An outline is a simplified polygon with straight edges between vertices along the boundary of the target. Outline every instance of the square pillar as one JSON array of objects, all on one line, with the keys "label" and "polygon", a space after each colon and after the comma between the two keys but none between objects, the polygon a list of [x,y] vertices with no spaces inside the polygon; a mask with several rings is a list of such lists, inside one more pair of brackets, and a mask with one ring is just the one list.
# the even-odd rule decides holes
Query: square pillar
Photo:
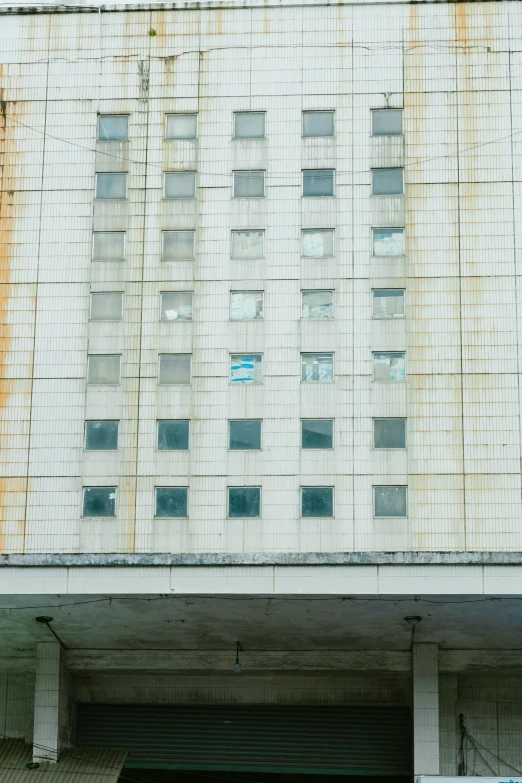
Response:
[{"label": "square pillar", "polygon": [[414,775],[439,775],[440,756],[439,749],[439,684],[438,661],[438,645],[430,643],[415,643],[412,651],[413,705],[414,751]]},{"label": "square pillar", "polygon": [[72,696],[72,679],[65,667],[63,657],[63,648],[58,641],[38,642],[36,646],[36,665],[33,754],[33,762],[57,762],[62,748],[72,746],[75,719],[74,704]]}]

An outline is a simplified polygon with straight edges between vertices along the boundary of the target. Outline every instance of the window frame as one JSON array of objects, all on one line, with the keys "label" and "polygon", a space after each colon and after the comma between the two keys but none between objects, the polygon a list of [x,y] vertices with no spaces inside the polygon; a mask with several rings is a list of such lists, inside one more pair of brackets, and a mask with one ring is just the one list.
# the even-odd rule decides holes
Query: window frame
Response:
[{"label": "window frame", "polygon": [[[92,234],[92,238],[91,261],[99,263],[122,263],[126,261],[126,254],[127,250],[126,246],[127,240],[126,234],[127,234],[126,230],[122,231],[99,231],[93,230]],[[120,259],[104,259],[95,257],[94,252],[95,236],[100,234],[114,234],[123,235],[123,257]]]},{"label": "window frame", "polygon": [[[188,111],[165,112],[164,129],[164,134],[163,141],[172,141],[193,142],[198,140],[199,134],[199,112],[195,111],[190,111],[186,110]],[[177,116],[179,115],[192,115],[196,117],[196,125],[195,136],[190,138],[181,138],[169,137],[167,136],[168,118],[170,116]]]},{"label": "window frame", "polygon": [[[404,166],[381,166],[377,167],[371,167],[371,196],[379,198],[400,197],[405,196],[405,189]],[[374,172],[381,171],[391,171],[400,170],[402,173],[402,191],[399,193],[374,193]]]},{"label": "window frame", "polygon": [[[194,262],[196,254],[195,252],[196,246],[196,229],[161,229],[161,250],[160,263],[177,263]],[[164,250],[165,234],[178,234],[180,233],[191,233],[193,238],[192,247],[192,256],[188,258],[172,259],[165,257]],[[179,200],[177,199],[165,199],[171,201]],[[183,200],[190,201],[191,199],[178,199]]]},{"label": "window frame", "polygon": [[[300,485],[300,508],[299,519],[335,519],[336,506],[335,501],[335,485]],[[303,515],[303,490],[310,490],[317,489],[330,489],[332,498],[332,515],[330,516]]]},{"label": "window frame", "polygon": [[[232,174],[233,178],[232,185],[232,199],[262,199],[266,198],[267,185],[266,181],[266,177],[267,169],[233,169]],[[259,196],[238,196],[235,194],[236,186],[235,178],[236,174],[247,173],[250,172],[255,172],[263,174],[263,195]]]},{"label": "window frame", "polygon": [[[245,520],[258,519],[262,519],[262,485],[227,485],[227,519],[241,519]],[[230,511],[230,490],[235,490],[237,489],[254,489],[258,490],[259,494],[259,514],[256,516],[231,516]]]},{"label": "window frame", "polygon": [[[233,453],[240,452],[238,453],[253,452],[258,453],[263,451],[263,419],[245,418],[242,419],[234,418],[232,419],[228,419],[228,434],[227,451]],[[230,445],[231,441],[231,427],[230,425],[234,422],[255,422],[259,422],[260,426],[260,435],[259,440],[260,444],[259,448],[239,449],[232,449]]]},{"label": "window frame", "polygon": [[[404,259],[407,253],[406,248],[406,232],[404,226],[371,226],[370,231],[370,237],[371,257],[377,259]],[[403,254],[391,254],[377,255],[374,251],[375,243],[374,232],[376,231],[393,231],[397,232],[401,230],[403,238]]]},{"label": "window frame", "polygon": [[[335,383],[336,378],[335,371],[335,351],[300,351],[300,384],[331,384]],[[327,355],[325,354],[330,354],[332,357],[332,379],[327,381],[323,381],[317,380],[318,381],[310,380],[312,381],[303,380],[303,356]]]},{"label": "window frame", "polygon": [[[374,416],[372,419],[372,450],[378,452],[387,451],[398,451],[402,452],[406,451],[408,446],[407,433],[407,417],[393,416],[386,417],[382,416]],[[404,447],[385,447],[381,448],[375,446],[375,421],[389,421],[394,420],[404,421],[404,439],[405,443]],[[382,487],[386,485],[378,485]]]},{"label": "window frame", "polygon": [[[301,128],[301,136],[303,139],[314,138],[336,138],[336,114],[335,109],[303,109],[301,113],[302,117]],[[313,113],[331,113],[333,122],[333,130],[332,134],[327,136],[323,135],[321,136],[317,136],[305,135],[304,128],[304,115]]]},{"label": "window frame", "polygon": [[[192,387],[192,353],[184,352],[158,352],[157,375],[157,386],[166,387]],[[161,356],[190,356],[189,377],[188,382],[184,383],[177,382],[177,383],[160,382]]]},{"label": "window frame", "polygon": [[[336,168],[323,168],[311,169],[302,169],[302,186],[301,198],[336,198]],[[306,195],[304,191],[305,189],[305,172],[327,172],[325,171],[332,172],[332,195]]]},{"label": "window frame", "polygon": [[[95,172],[95,201],[99,201],[120,202],[128,200],[128,194],[129,188],[128,183],[129,171],[125,172]],[[98,178],[101,174],[102,176],[109,175],[125,175],[125,195],[122,197],[112,198],[102,197],[98,196]]]},{"label": "window frame", "polygon": [[[82,509],[80,517],[82,519],[117,519],[118,515],[118,487],[113,485],[82,485],[82,492],[81,496],[82,502]],[[115,495],[114,500],[114,514],[105,516],[103,515],[99,515],[85,514],[85,492],[90,489],[104,489],[113,490]]]},{"label": "window frame", "polygon": [[[372,108],[370,111],[371,115],[370,136],[373,138],[404,138],[404,107],[381,107],[379,108]],[[401,133],[374,134],[373,129],[373,116],[374,112],[385,112],[388,111],[401,111]]]},{"label": "window frame", "polygon": [[[98,112],[97,132],[97,143],[125,143],[129,142],[129,125],[130,113],[124,112],[114,113]],[[127,117],[127,135],[125,139],[100,139],[100,122],[102,117]]]},{"label": "window frame", "polygon": [[[86,386],[93,386],[98,387],[109,386],[115,388],[121,386],[122,376],[122,353],[116,353],[112,354],[106,353],[87,353],[87,369]],[[92,357],[107,357],[109,356],[113,357],[115,356],[119,357],[119,379],[117,383],[103,382],[97,383],[89,382],[89,369],[90,361]]]},{"label": "window frame", "polygon": [[[335,308],[336,304],[335,297],[336,289],[327,289],[322,288],[318,289],[301,289],[301,299],[300,316],[300,320],[309,321],[316,321],[320,322],[327,321],[331,321],[335,320]],[[320,293],[322,292],[331,292],[332,298],[332,315],[326,318],[312,318],[303,316],[303,295],[307,293]]]},{"label": "window frame", "polygon": [[[406,319],[406,288],[371,288],[371,316],[372,320],[383,321],[391,321]],[[403,291],[403,308],[404,312],[400,315],[394,315],[390,316],[386,315],[380,316],[374,314],[374,308],[375,292],[378,291]]]},{"label": "window frame", "polygon": [[[248,262],[265,260],[266,256],[265,247],[265,242],[266,230],[259,228],[247,228],[243,229],[239,228],[235,228],[230,230],[230,260],[239,261],[244,261]],[[243,256],[233,256],[233,235],[236,233],[246,233],[248,232],[258,232],[262,234],[262,255],[259,257],[250,259]]]},{"label": "window frame", "polygon": [[[90,291],[89,322],[96,323],[118,323],[124,321],[124,291]],[[104,294],[119,294],[121,298],[121,314],[120,318],[116,319],[92,319],[92,302],[93,296],[100,295]]]},{"label": "window frame", "polygon": [[[300,451],[311,452],[324,451],[333,452],[335,449],[335,418],[331,418],[327,417],[317,418],[301,417],[300,421],[301,427]],[[316,447],[310,448],[303,446],[303,422],[307,421],[328,421],[332,422],[332,446],[325,448]]]},{"label": "window frame", "polygon": [[[187,453],[190,451],[191,441],[191,419],[165,419],[156,419],[156,430],[155,447],[155,451],[159,453]],[[163,449],[159,448],[159,424],[162,422],[186,422],[188,426],[187,449]]]},{"label": "window frame", "polygon": [[[408,484],[378,484],[376,485],[372,485],[372,495],[373,517],[375,519],[392,519],[396,520],[401,519],[408,519],[408,512],[409,508],[408,497]],[[405,488],[405,508],[406,512],[404,516],[394,515],[376,515],[375,491],[383,487],[400,488]]]},{"label": "window frame", "polygon": [[[169,486],[161,485],[154,487],[154,520],[185,520],[190,518],[189,513],[189,486]],[[186,516],[165,516],[157,514],[157,508],[158,490],[184,490],[186,493]]]},{"label": "window frame", "polygon": [[[335,258],[336,254],[336,246],[335,228],[329,228],[320,227],[316,228],[301,228],[301,259],[312,260],[328,259]],[[304,238],[305,234],[315,233],[325,231],[332,232],[332,254],[330,255],[317,256],[305,255],[304,252]]]},{"label": "window frame", "polygon": [[[98,453],[102,452],[115,453],[120,451],[119,433],[119,429],[120,419],[85,419],[84,438],[84,443],[83,452],[91,452]],[[97,423],[100,422],[117,422],[117,445],[116,449],[87,449],[87,433],[88,425],[93,423]]]},{"label": "window frame", "polygon": [[[235,141],[259,141],[267,139],[267,129],[266,127],[267,111],[250,110],[244,111],[240,110],[233,112],[232,125],[232,139]],[[236,116],[240,114],[264,114],[264,121],[263,126],[264,134],[263,136],[247,137],[236,137]]]},{"label": "window frame", "polygon": [[[197,169],[174,169],[174,170],[163,171],[163,194],[162,199],[166,201],[184,201],[189,202],[197,199],[197,190],[198,186],[197,179]],[[166,189],[167,175],[172,174],[185,174],[191,172],[194,176],[194,194],[191,196],[166,196]]]},{"label": "window frame", "polygon": [[[178,290],[174,291],[170,290],[163,290],[159,292],[159,323],[189,323],[193,321],[193,305],[194,291],[182,291]],[[182,294],[191,295],[191,319],[175,319],[171,320],[162,318],[162,299],[164,294]]]}]

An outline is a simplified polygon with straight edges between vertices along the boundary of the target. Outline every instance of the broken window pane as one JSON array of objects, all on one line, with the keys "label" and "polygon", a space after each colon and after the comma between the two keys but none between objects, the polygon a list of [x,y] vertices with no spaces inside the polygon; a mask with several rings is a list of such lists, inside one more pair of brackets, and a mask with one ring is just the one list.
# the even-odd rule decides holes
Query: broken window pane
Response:
[{"label": "broken window pane", "polygon": [[111,115],[103,114],[99,116],[99,130],[98,139],[101,141],[126,141],[128,138],[128,116],[124,115]]},{"label": "broken window pane", "polygon": [[333,317],[333,291],[329,290],[320,291],[312,290],[312,291],[302,291],[302,317],[306,318],[321,319]]},{"label": "broken window pane", "polygon": [[406,517],[406,486],[374,486],[374,509],[375,517]]},{"label": "broken window pane", "polygon": [[385,419],[374,419],[374,449],[404,449],[406,446],[406,420],[403,418],[389,418]]},{"label": "broken window pane", "polygon": [[302,517],[333,517],[333,487],[301,487],[301,499],[302,503],[301,512]]},{"label": "broken window pane", "polygon": [[261,170],[250,170],[246,171],[233,171],[233,194],[235,198],[257,198],[264,197],[264,186],[265,172]]},{"label": "broken window pane", "polygon": [[196,171],[179,171],[177,172],[169,172],[165,173],[165,199],[190,199],[195,198],[196,188]]},{"label": "broken window pane", "polygon": [[120,383],[120,367],[121,355],[88,355],[88,384],[93,385],[116,385]]},{"label": "broken window pane", "polygon": [[234,518],[251,518],[260,516],[260,488],[246,487],[240,487],[234,488],[230,487],[228,490],[228,516]]},{"label": "broken window pane", "polygon": [[237,112],[234,117],[234,137],[237,139],[256,139],[265,137],[265,112]]},{"label": "broken window pane", "polygon": [[380,109],[378,110],[372,110],[372,136],[401,136],[403,133],[403,109]]},{"label": "broken window pane", "polygon": [[400,228],[381,229],[375,228],[373,231],[373,254],[376,256],[399,256],[404,255],[405,251],[404,236],[404,229]]},{"label": "broken window pane", "polygon": [[231,420],[229,423],[229,450],[257,450],[261,449],[261,420]]},{"label": "broken window pane", "polygon": [[125,232],[94,232],[93,237],[93,260],[98,261],[123,261],[125,257]]},{"label": "broken window pane", "polygon": [[101,421],[86,421],[85,450],[93,450],[97,451],[106,450],[113,451],[118,449],[118,435],[119,421],[114,421],[105,420]]},{"label": "broken window pane", "polygon": [[303,111],[303,137],[330,137],[334,135],[334,111]]},{"label": "broken window pane", "polygon": [[245,291],[241,292],[231,292],[231,320],[250,320],[261,319],[263,316],[263,292],[255,291]]},{"label": "broken window pane", "polygon": [[162,261],[172,261],[193,260],[194,256],[195,233],[193,230],[185,231],[179,231],[163,231],[162,234],[163,245],[162,250]]},{"label": "broken window pane", "polygon": [[187,140],[196,139],[197,135],[197,114],[168,114],[166,117],[166,132],[165,136],[166,140]]},{"label": "broken window pane", "polygon": [[318,258],[331,257],[334,255],[333,250],[334,229],[307,229],[302,231],[302,255],[306,257]]},{"label": "broken window pane", "polygon": [[127,199],[127,173],[98,173],[96,176],[96,199],[117,200]]},{"label": "broken window pane", "polygon": [[192,320],[192,292],[162,292],[160,296],[160,303],[161,313],[160,317],[162,321],[187,321]]},{"label": "broken window pane", "polygon": [[172,487],[166,488],[156,488],[156,511],[155,516],[162,518],[184,518],[188,517],[188,488]]},{"label": "broken window pane", "polygon": [[230,382],[235,385],[242,384],[256,384],[262,382],[262,354],[235,354],[231,355],[230,372]]},{"label": "broken window pane", "polygon": [[91,309],[90,318],[94,321],[118,321],[122,319],[123,294],[119,292],[100,292],[91,294]]},{"label": "broken window pane", "polygon": [[400,195],[404,193],[403,182],[403,168],[382,168],[382,169],[372,169],[372,195]]},{"label": "broken window pane", "polygon": [[158,422],[158,450],[175,450],[186,451],[189,447],[189,420],[164,420]]},{"label": "broken window pane", "polygon": [[301,353],[302,367],[302,382],[329,382],[333,381],[333,353]]},{"label": "broken window pane", "polygon": [[308,419],[310,420],[302,420],[302,449],[333,449],[333,420],[322,419],[316,420]]},{"label": "broken window pane", "polygon": [[400,382],[405,380],[405,353],[401,352],[387,352],[385,353],[374,353],[374,369],[373,380],[378,382],[382,381],[389,382]]},{"label": "broken window pane", "polygon": [[373,290],[373,318],[389,318],[404,317],[405,312],[404,303],[404,290],[398,289]]},{"label": "broken window pane", "polygon": [[263,243],[264,241],[264,230],[250,230],[244,231],[236,230],[232,231],[231,242],[231,258],[236,259],[243,259],[247,260],[254,259],[262,259],[264,255]]},{"label": "broken window pane", "polygon": [[303,170],[303,197],[328,197],[334,195],[334,171],[329,169],[327,170],[315,169],[317,170]]},{"label": "broken window pane", "polygon": [[191,354],[160,354],[159,359],[159,384],[190,384],[191,379],[190,375],[191,371]]},{"label": "broken window pane", "polygon": [[116,502],[116,487],[85,487],[83,493],[83,517],[114,517],[116,514],[115,502]]}]

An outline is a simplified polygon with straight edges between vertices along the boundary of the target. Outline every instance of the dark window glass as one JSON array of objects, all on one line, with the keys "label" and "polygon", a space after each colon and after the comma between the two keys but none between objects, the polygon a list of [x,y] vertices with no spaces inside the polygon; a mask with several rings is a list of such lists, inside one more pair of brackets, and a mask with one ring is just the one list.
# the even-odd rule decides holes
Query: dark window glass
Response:
[{"label": "dark window glass", "polygon": [[403,133],[403,109],[382,109],[372,111],[372,136],[401,136]]},{"label": "dark window glass", "polygon": [[374,419],[374,448],[379,449],[404,449],[406,446],[406,420],[402,418],[390,418],[386,419]]},{"label": "dark window glass", "polygon": [[85,450],[117,450],[118,446],[118,433],[119,421],[88,421],[86,424],[86,431]]},{"label": "dark window glass", "polygon": [[376,486],[374,489],[374,499],[375,517],[406,517],[406,486]]},{"label": "dark window glass", "polygon": [[188,492],[186,488],[156,488],[156,517],[181,518],[185,518],[188,516],[187,505]]},{"label": "dark window glass", "polygon": [[189,420],[163,420],[158,422],[158,450],[179,450],[184,451],[189,449]]},{"label": "dark window glass", "polygon": [[333,517],[333,487],[303,487],[301,491],[302,493],[302,517]]},{"label": "dark window glass", "polygon": [[229,488],[228,492],[229,510],[229,517],[260,517],[260,489],[249,487],[239,487],[237,488]]},{"label": "dark window glass", "polygon": [[234,420],[229,422],[229,448],[232,450],[257,450],[261,449],[261,420]]},{"label": "dark window glass", "polygon": [[302,420],[302,449],[333,449],[333,420]]},{"label": "dark window glass", "polygon": [[317,169],[313,170],[303,170],[303,196],[308,197],[322,197],[334,195],[334,170],[324,170]]},{"label": "dark window glass", "polygon": [[400,195],[404,193],[403,180],[403,168],[385,168],[381,169],[372,169],[372,195]]},{"label": "dark window glass", "polygon": [[89,487],[84,488],[83,509],[83,516],[88,517],[114,517],[116,512],[115,510],[116,496],[116,488],[112,487]]}]

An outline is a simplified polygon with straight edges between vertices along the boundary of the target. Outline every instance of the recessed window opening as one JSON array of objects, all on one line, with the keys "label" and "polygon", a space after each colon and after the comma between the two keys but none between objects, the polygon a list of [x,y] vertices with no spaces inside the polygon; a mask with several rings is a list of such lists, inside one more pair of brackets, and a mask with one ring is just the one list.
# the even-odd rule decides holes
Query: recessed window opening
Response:
[{"label": "recessed window opening", "polygon": [[193,230],[171,230],[162,232],[162,261],[185,261],[194,259],[195,233]]},{"label": "recessed window opening", "polygon": [[373,308],[373,318],[403,318],[405,314],[405,293],[403,289],[377,289],[372,292]]},{"label": "recessed window opening", "polygon": [[303,419],[301,423],[301,432],[302,436],[301,447],[304,449],[333,449],[333,419]]},{"label": "recessed window opening", "polygon": [[404,192],[404,172],[403,168],[382,168],[382,169],[372,169],[372,195],[402,195]]},{"label": "recessed window opening", "polygon": [[180,113],[176,114],[166,114],[165,140],[193,140],[197,138],[197,114],[193,113]]},{"label": "recessed window opening", "polygon": [[128,141],[128,115],[120,115],[100,114],[98,124],[98,137],[99,141]]},{"label": "recessed window opening", "polygon": [[229,450],[261,450],[261,420],[247,419],[241,420],[231,420],[229,423]]},{"label": "recessed window opening", "polygon": [[375,517],[407,517],[407,505],[406,500],[407,490],[406,486],[374,486],[374,513]]},{"label": "recessed window opening", "polygon": [[125,232],[93,232],[93,248],[92,261],[121,261],[125,260]]},{"label": "recessed window opening", "polygon": [[260,517],[261,513],[260,503],[261,497],[261,492],[259,487],[228,487],[228,516],[231,518],[255,518]]},{"label": "recessed window opening", "polygon": [[302,292],[302,317],[310,319],[326,319],[333,318],[333,290],[310,290]]},{"label": "recessed window opening", "polygon": [[242,321],[263,319],[263,305],[264,295],[262,291],[237,291],[231,293],[231,320],[238,320]]},{"label": "recessed window opening", "polygon": [[157,434],[158,438],[157,443],[158,450],[167,451],[187,451],[189,448],[189,420],[159,420],[157,423]]},{"label": "recessed window opening", "polygon": [[116,451],[118,448],[118,441],[119,421],[115,420],[103,420],[99,421],[87,421],[85,432],[85,451]]},{"label": "recessed window opening", "polygon": [[406,449],[406,419],[402,418],[377,418],[373,420],[374,430],[374,449]]},{"label": "recessed window opening", "polygon": [[96,199],[101,200],[125,200],[127,197],[127,173],[96,173]]},{"label": "recessed window opening", "polygon": [[405,352],[383,352],[383,353],[373,353],[374,365],[374,372],[373,379],[377,382],[401,382],[405,381]]},{"label": "recessed window opening", "polygon": [[234,385],[247,384],[255,384],[262,383],[262,354],[232,354],[230,358],[230,383]]},{"label": "recessed window opening", "polygon": [[156,509],[155,516],[158,518],[188,518],[188,489],[181,487],[158,487],[156,490]]},{"label": "recessed window opening", "polygon": [[87,381],[89,385],[118,385],[120,382],[120,371],[121,355],[110,355],[92,354],[88,356],[88,372]]},{"label": "recessed window opening", "polygon": [[196,192],[196,171],[177,171],[175,172],[166,172],[164,176],[164,194],[166,199],[191,199],[195,198]]},{"label": "recessed window opening", "polygon": [[334,171],[331,169],[316,169],[312,170],[303,170],[303,197],[332,197],[334,194]]},{"label": "recessed window opening", "polygon": [[233,171],[233,194],[234,198],[263,198],[265,195],[265,171],[261,170],[246,170],[242,171]]},{"label": "recessed window opening", "polygon": [[231,258],[244,260],[261,259],[264,257],[264,230],[233,230],[231,234]]},{"label": "recessed window opening", "polygon": [[334,236],[334,229],[306,229],[302,231],[302,256],[310,258],[322,258],[333,257],[334,253],[334,248],[333,244]]},{"label": "recessed window opening", "polygon": [[333,353],[305,353],[301,354],[302,372],[301,381],[306,382],[317,383],[333,381]]},{"label": "recessed window opening", "polygon": [[188,385],[191,381],[191,354],[178,354],[159,354],[159,376],[158,381],[160,385]]},{"label": "recessed window opening", "polygon": [[116,487],[84,487],[83,492],[83,517],[116,517]]},{"label": "recessed window opening", "polygon": [[160,295],[160,321],[188,321],[192,320],[192,292],[162,292]]},{"label": "recessed window opening", "polygon": [[120,292],[99,292],[95,293],[91,293],[91,304],[90,319],[93,321],[118,321],[122,320],[123,304],[123,294]]},{"label": "recessed window opening", "polygon": [[402,136],[403,132],[403,109],[376,109],[371,111],[372,127],[372,136]]},{"label": "recessed window opening", "polygon": [[333,503],[333,487],[301,487],[301,517],[331,518],[334,516]]},{"label": "recessed window opening", "polygon": [[393,256],[403,256],[405,253],[404,228],[372,228],[373,250],[373,255],[378,257]]},{"label": "recessed window opening", "polygon": [[332,137],[334,134],[334,111],[303,111],[303,137]]},{"label": "recessed window opening", "polygon": [[265,138],[265,112],[237,112],[234,116],[234,139],[260,139]]}]

